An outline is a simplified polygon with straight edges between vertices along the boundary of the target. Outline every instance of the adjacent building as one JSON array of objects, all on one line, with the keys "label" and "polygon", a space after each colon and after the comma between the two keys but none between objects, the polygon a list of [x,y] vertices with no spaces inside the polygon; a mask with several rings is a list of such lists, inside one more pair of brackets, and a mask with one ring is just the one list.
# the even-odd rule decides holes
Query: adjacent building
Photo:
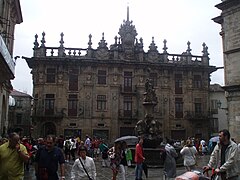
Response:
[{"label": "adjacent building", "polygon": [[108,46],[103,33],[96,49],[92,49],[92,35],[89,35],[88,47],[84,48],[72,48],[64,46],[64,33],[60,35],[60,43],[58,47],[46,46],[44,31],[39,44],[38,35],[35,36],[33,57],[24,57],[32,71],[34,104],[33,107],[33,124],[35,125],[33,134],[36,136],[43,136],[47,134],[66,135],[64,136],[77,135],[83,137],[87,134],[91,136],[96,136],[111,140],[123,135],[132,135],[136,124],[139,120],[144,119],[145,112],[142,104],[144,96],[146,79],[150,79],[156,93],[158,103],[154,108],[154,117],[160,123],[162,136],[177,139],[184,139],[189,136],[193,136],[201,138],[208,138],[211,134],[210,130],[209,97],[210,75],[212,72],[216,71],[217,67],[209,65],[208,47],[203,43],[202,55],[193,55],[191,52],[190,42],[187,42],[186,51],[179,54],[167,52],[167,40],[163,41],[163,51],[160,53],[153,37],[147,53],[143,50],[143,38],[137,38],[137,31],[133,23],[129,19],[129,10],[125,19],[119,29],[118,36],[115,37],[113,44]]},{"label": "adjacent building", "polygon": [[8,116],[9,116],[8,120],[9,122],[8,127],[8,131],[11,132],[17,132],[22,136],[26,136],[31,137],[31,133],[33,129],[31,117],[32,107],[32,99],[34,99],[30,95],[13,89],[13,90],[10,94],[10,96],[12,99],[14,103],[9,103],[9,111]]},{"label": "adjacent building", "polygon": [[228,129],[229,125],[229,123],[227,118],[228,112],[227,104],[227,100],[225,96],[225,92],[223,88],[218,84],[211,84],[210,87],[210,94],[209,92],[210,100],[210,111],[212,116],[211,125],[211,131],[212,135],[217,134],[218,134],[219,131],[223,129]]},{"label": "adjacent building", "polygon": [[14,35],[15,25],[23,22],[20,4],[19,0],[0,0],[0,68],[0,123],[0,134],[1,136],[5,136],[8,128],[8,114],[9,94],[12,89],[13,89],[10,80],[14,79],[15,62],[13,59],[13,55]]},{"label": "adjacent building", "polygon": [[215,6],[222,11],[221,15],[213,19],[215,22],[220,24],[222,28],[220,35],[222,36],[224,60],[224,68],[225,82],[225,86],[223,87],[226,92],[227,101],[228,115],[229,129],[232,136],[235,139],[239,142],[240,140],[240,130],[239,132],[240,126],[240,0],[224,0],[220,3]]}]

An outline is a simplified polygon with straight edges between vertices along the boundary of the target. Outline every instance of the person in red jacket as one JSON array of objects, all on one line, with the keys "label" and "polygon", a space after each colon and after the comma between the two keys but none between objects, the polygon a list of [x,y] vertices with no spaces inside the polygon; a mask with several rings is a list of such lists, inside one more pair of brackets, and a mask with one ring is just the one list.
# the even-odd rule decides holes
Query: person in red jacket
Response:
[{"label": "person in red jacket", "polygon": [[138,144],[136,145],[135,154],[135,159],[134,159],[136,164],[135,173],[135,180],[142,180],[142,174],[143,166],[142,168],[143,162],[145,159],[145,157],[143,155],[143,147],[142,147],[144,139],[143,141],[143,137],[140,137],[139,140]]}]

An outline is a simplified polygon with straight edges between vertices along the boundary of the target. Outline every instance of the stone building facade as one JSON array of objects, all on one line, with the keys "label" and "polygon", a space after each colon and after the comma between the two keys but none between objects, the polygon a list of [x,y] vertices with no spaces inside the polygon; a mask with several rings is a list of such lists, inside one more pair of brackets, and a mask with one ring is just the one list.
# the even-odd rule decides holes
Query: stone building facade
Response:
[{"label": "stone building facade", "polygon": [[216,66],[210,66],[207,46],[203,43],[202,56],[191,54],[190,42],[187,43],[186,51],[181,54],[172,54],[167,51],[167,40],[163,41],[163,52],[159,52],[153,37],[147,53],[143,49],[143,38],[137,39],[137,32],[127,12],[127,18],[120,27],[118,34],[115,38],[115,42],[108,47],[103,33],[96,49],[92,49],[92,35],[89,35],[88,48],[70,48],[64,47],[63,33],[61,35],[59,47],[47,47],[45,44],[45,33],[43,33],[39,45],[38,34],[35,37],[33,58],[24,57],[29,66],[32,70],[34,103],[33,114],[34,132],[36,136],[43,136],[49,133],[60,135],[79,135],[83,138],[87,134],[91,136],[96,136],[111,140],[124,135],[132,135],[136,124],[139,120],[143,119],[145,114],[143,106],[143,102],[146,78],[150,78],[154,86],[158,102],[154,109],[154,118],[161,124],[161,135],[164,137],[170,137],[176,139],[186,138],[189,136],[195,136],[205,138],[210,136],[209,127],[209,96],[210,74],[216,70]]},{"label": "stone building facade", "polygon": [[8,131],[11,132],[17,132],[22,136],[26,136],[31,137],[32,127],[31,113],[32,111],[32,101],[33,97],[28,94],[13,89],[10,94],[11,98],[13,98],[14,103],[10,103],[8,117],[9,124],[8,125]]},{"label": "stone building facade", "polygon": [[212,116],[211,125],[212,130],[211,131],[213,135],[217,135],[220,130],[224,129],[229,126],[229,123],[227,117],[228,113],[227,106],[227,100],[225,96],[225,92],[223,88],[218,84],[211,84],[210,87],[210,91],[209,95],[210,101],[210,111]]},{"label": "stone building facade", "polygon": [[14,79],[15,62],[12,57],[13,53],[14,35],[15,25],[23,22],[20,4],[19,0],[0,0],[0,134],[1,136],[5,136],[8,128],[8,110],[9,94],[12,89],[12,86],[10,80]]},{"label": "stone building facade", "polygon": [[239,142],[240,140],[240,130],[239,132],[240,126],[240,0],[224,0],[219,4],[215,6],[222,11],[221,15],[212,19],[216,22],[220,24],[222,28],[220,34],[222,36],[224,60],[224,66],[225,84],[224,89],[226,92],[228,112],[229,129],[232,136],[234,138]]}]

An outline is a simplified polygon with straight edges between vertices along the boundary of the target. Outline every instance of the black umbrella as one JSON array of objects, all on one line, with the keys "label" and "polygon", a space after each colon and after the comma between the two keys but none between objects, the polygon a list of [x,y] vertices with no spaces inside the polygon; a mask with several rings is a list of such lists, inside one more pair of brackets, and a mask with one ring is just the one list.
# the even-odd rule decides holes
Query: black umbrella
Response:
[{"label": "black umbrella", "polygon": [[148,177],[148,167],[146,163],[144,162],[143,161],[142,166],[143,170],[146,176],[147,179]]},{"label": "black umbrella", "polygon": [[121,137],[116,139],[114,142],[119,142],[124,141],[129,145],[136,145],[136,144],[138,141],[138,137],[134,136],[123,136]]}]

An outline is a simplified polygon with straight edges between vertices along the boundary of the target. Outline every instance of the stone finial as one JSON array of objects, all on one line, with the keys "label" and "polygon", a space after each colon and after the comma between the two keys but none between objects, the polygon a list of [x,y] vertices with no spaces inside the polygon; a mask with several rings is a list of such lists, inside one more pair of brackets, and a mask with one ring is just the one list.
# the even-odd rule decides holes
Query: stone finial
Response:
[{"label": "stone finial", "polygon": [[127,21],[129,21],[129,6],[127,6]]},{"label": "stone finial", "polygon": [[104,40],[104,31],[102,34],[102,40]]},{"label": "stone finial", "polygon": [[168,40],[164,39],[163,44],[164,42],[163,53],[167,53],[167,49],[168,49],[166,45],[167,41]]},{"label": "stone finial", "polygon": [[190,44],[192,44],[188,41],[187,43],[188,47],[186,51],[188,53],[186,54],[191,54],[191,50],[193,49],[190,48]]},{"label": "stone finial", "polygon": [[107,50],[107,44],[104,38],[104,31],[102,34],[102,38],[98,44],[99,44],[99,47],[97,48],[104,48],[105,49],[106,48]]},{"label": "stone finial", "polygon": [[209,55],[208,50],[208,48],[205,43],[202,44],[203,48],[203,52],[202,50],[203,56],[208,56]]},{"label": "stone finial", "polygon": [[38,35],[36,33],[35,38],[35,40],[33,44],[34,44],[34,49],[37,49],[39,46],[38,40],[36,39],[38,39]]},{"label": "stone finial", "polygon": [[118,44],[121,44],[121,37],[119,37],[118,40]]},{"label": "stone finial", "polygon": [[117,36],[114,37],[115,41],[115,45],[117,45],[117,38],[118,40]]},{"label": "stone finial", "polygon": [[143,47],[143,38],[142,37],[138,40],[140,40],[140,43]]},{"label": "stone finial", "polygon": [[139,51],[143,51],[143,41],[142,36],[139,40],[140,42],[138,46],[139,46]]},{"label": "stone finial", "polygon": [[156,46],[154,41],[154,37],[152,37],[152,42],[149,47],[149,50],[152,51],[157,51],[157,46]]},{"label": "stone finial", "polygon": [[59,42],[60,43],[60,47],[63,48],[64,46],[63,47],[64,42],[63,37],[64,36],[63,32],[60,34],[61,38]]},{"label": "stone finial", "polygon": [[45,37],[45,32],[42,33],[41,47],[45,47],[45,42],[46,44]]},{"label": "stone finial", "polygon": [[139,39],[135,38],[135,44],[138,45],[138,40]]},{"label": "stone finial", "polygon": [[88,49],[92,49],[92,41],[91,40],[92,36],[93,35],[89,34],[89,40],[88,45]]}]

